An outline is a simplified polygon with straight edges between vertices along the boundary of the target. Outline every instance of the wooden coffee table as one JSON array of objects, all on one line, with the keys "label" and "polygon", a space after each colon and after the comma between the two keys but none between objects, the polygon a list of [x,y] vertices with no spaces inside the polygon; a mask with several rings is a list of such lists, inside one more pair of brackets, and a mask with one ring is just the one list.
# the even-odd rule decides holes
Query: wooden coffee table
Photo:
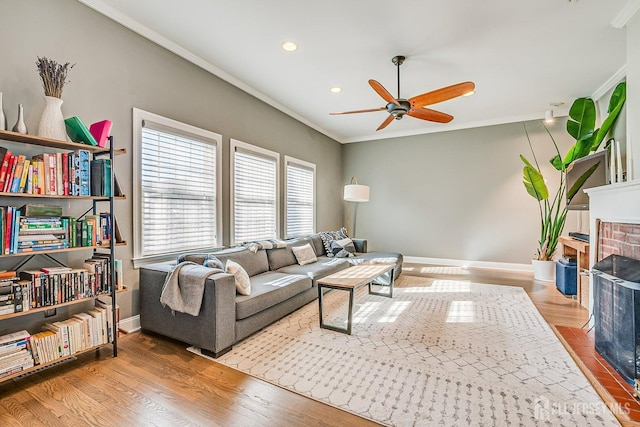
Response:
[{"label": "wooden coffee table", "polygon": [[[388,263],[377,263],[375,264],[363,263],[348,268],[320,279],[317,281],[319,296],[319,320],[321,328],[328,329],[339,332],[345,333],[350,335],[352,329],[354,294],[357,289],[368,284],[369,288],[369,294],[383,296],[393,298],[394,268],[396,264]],[[348,291],[349,295],[348,319],[346,328],[325,324],[323,317],[323,288]],[[372,291],[372,281],[390,271],[389,293]]]}]

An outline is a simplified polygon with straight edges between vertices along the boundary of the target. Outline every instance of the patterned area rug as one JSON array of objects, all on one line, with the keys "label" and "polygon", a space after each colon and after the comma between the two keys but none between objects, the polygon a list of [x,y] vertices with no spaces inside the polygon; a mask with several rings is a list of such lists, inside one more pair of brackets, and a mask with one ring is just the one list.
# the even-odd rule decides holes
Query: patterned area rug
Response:
[{"label": "patterned area rug", "polygon": [[[384,424],[397,426],[454,425],[490,426],[517,425],[527,426],[550,425],[606,426],[619,424],[576,365],[523,290],[518,287],[478,284],[461,281],[433,280],[404,275],[399,278],[392,299],[367,294],[366,286],[360,289],[355,300],[353,333],[348,335],[319,328],[318,305],[315,301],[243,341],[216,361],[284,388]],[[346,317],[347,293],[333,290],[325,296],[325,321],[344,325]]]}]

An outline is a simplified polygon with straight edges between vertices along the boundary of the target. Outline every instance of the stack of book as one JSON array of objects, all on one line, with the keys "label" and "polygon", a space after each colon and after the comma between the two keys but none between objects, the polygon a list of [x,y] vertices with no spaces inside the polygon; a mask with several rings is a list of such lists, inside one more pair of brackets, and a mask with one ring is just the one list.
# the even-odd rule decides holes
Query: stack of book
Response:
[{"label": "stack of book", "polygon": [[[12,254],[63,249],[71,247],[105,246],[109,244],[112,232],[112,222],[110,213],[101,213],[97,215],[87,215],[82,219],[62,215],[62,206],[27,204],[18,209],[13,206],[0,206],[0,254]],[[116,239],[120,238],[116,227]]]},{"label": "stack of book", "polygon": [[6,335],[0,336],[0,378],[17,373],[34,366],[34,361],[30,347],[30,341],[31,335],[25,330],[23,330]]},{"label": "stack of book", "polygon": [[72,318],[63,321],[47,323],[43,326],[43,331],[35,334],[31,338],[31,346],[35,363],[40,364],[48,363],[77,353],[93,347],[112,342],[114,330],[110,310],[104,306],[99,305],[87,312],[75,314]]},{"label": "stack of book", "polygon": [[85,269],[74,269],[67,267],[46,267],[39,270],[24,270],[19,273],[21,279],[18,283],[24,287],[23,294],[23,307],[37,308],[55,305],[81,299],[97,296],[111,291],[110,278],[104,271],[108,271],[108,260],[92,260],[85,265],[90,265],[91,271]]},{"label": "stack of book", "polygon": [[17,278],[15,271],[9,270],[0,272],[0,316],[2,315],[11,314],[16,312],[23,311],[23,305],[22,288],[16,284]]},{"label": "stack of book", "polygon": [[91,192],[90,175],[90,152],[82,149],[71,152],[46,153],[38,154],[27,159],[25,155],[15,154],[4,147],[0,147],[0,191],[14,193],[18,193],[75,196],[89,196]]}]

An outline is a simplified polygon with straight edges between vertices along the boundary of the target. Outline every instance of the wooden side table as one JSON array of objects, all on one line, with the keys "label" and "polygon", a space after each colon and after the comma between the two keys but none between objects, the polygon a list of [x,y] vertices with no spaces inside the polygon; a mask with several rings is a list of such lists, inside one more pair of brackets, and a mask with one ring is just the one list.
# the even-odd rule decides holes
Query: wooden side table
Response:
[{"label": "wooden side table", "polygon": [[589,243],[584,241],[565,236],[560,236],[558,240],[562,244],[563,248],[562,252],[563,256],[570,256],[576,258],[577,270],[577,300],[583,307],[588,308],[589,306],[589,275],[583,275],[580,273],[589,270],[589,253],[590,247]]}]

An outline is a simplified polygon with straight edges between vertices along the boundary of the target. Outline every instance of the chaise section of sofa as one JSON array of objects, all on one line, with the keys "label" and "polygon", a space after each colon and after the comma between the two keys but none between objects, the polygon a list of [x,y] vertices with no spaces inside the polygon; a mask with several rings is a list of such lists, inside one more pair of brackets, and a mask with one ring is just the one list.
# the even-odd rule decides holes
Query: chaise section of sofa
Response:
[{"label": "chaise section of sofa", "polygon": [[[236,294],[234,276],[224,273],[215,273],[206,280],[202,306],[198,317],[174,311],[161,305],[160,298],[165,281],[176,262],[157,263],[140,268],[140,313],[142,329],[176,339],[201,348],[203,353],[218,357],[231,349],[232,345],[309,303],[318,297],[317,280],[356,264],[364,262],[382,262],[395,263],[395,278],[400,274],[403,259],[400,253],[367,253],[367,240],[353,239],[358,256],[346,258],[328,257],[321,238],[318,234],[301,238],[289,240],[284,248],[251,250],[241,247],[226,249],[209,254],[188,254],[181,259],[201,264],[212,254],[225,265],[228,260],[233,260],[246,270],[250,278],[252,292],[248,296]],[[291,248],[311,244],[318,261],[300,266]]]}]

